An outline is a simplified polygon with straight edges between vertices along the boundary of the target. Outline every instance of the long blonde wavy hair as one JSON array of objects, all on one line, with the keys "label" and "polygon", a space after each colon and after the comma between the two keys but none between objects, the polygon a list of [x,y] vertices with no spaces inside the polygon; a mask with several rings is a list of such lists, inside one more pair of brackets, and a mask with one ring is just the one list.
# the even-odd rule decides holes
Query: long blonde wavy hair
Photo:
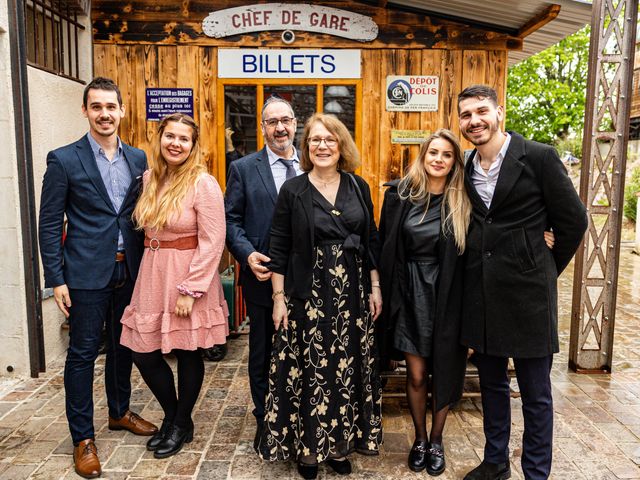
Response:
[{"label": "long blonde wavy hair", "polygon": [[[152,148],[152,154],[148,160],[150,175],[133,213],[133,217],[138,228],[162,229],[167,223],[171,216],[179,211],[182,202],[190,189],[195,185],[198,178],[202,173],[206,173],[206,166],[200,158],[198,141],[199,129],[193,118],[185,114],[175,113],[164,117],[160,123]],[[191,128],[192,136],[192,149],[187,158],[175,171],[170,174],[165,160],[161,152],[161,140],[166,127],[171,122],[187,124]],[[159,189],[165,182],[169,182],[169,187],[158,197]]]},{"label": "long blonde wavy hair", "polygon": [[465,189],[464,180],[464,159],[459,141],[452,131],[445,129],[439,129],[428,138],[421,146],[418,157],[410,166],[407,173],[401,180],[399,186],[399,194],[401,198],[418,204],[424,203],[425,214],[428,209],[431,197],[429,190],[430,182],[424,163],[429,147],[432,141],[439,138],[443,139],[450,143],[454,152],[454,163],[447,177],[441,209],[441,215],[444,233],[452,233],[459,253],[463,253],[466,246],[466,237],[471,215],[471,204]]}]

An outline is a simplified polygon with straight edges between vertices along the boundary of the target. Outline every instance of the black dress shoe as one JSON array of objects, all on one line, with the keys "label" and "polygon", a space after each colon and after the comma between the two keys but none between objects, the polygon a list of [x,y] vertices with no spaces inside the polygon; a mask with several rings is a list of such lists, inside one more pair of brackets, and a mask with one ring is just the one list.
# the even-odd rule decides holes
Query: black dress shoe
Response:
[{"label": "black dress shoe", "polygon": [[299,462],[298,463],[297,467],[299,475],[303,478],[307,480],[313,480],[317,478],[318,470],[318,465],[316,464],[310,465],[312,464],[306,464]]},{"label": "black dress shoe", "polygon": [[415,440],[408,457],[408,465],[411,470],[415,472],[419,472],[425,469],[427,464],[428,454],[428,442],[420,440]]},{"label": "black dress shoe", "polygon": [[165,419],[163,421],[161,426],[157,433],[155,434],[147,441],[146,446],[147,450],[151,451],[155,451],[158,446],[161,442],[167,432],[171,422]]},{"label": "black dress shoe", "polygon": [[154,457],[159,459],[162,458],[166,458],[179,452],[185,443],[190,443],[193,439],[193,424],[186,428],[180,427],[174,424],[170,424],[165,435],[154,451]]},{"label": "black dress shoe", "polygon": [[227,344],[215,345],[202,351],[204,358],[209,361],[218,362],[224,359],[227,353]]},{"label": "black dress shoe", "polygon": [[326,463],[339,475],[347,475],[352,473],[352,468],[351,464],[349,460],[345,458],[344,460],[328,459]]},{"label": "black dress shoe", "polygon": [[432,476],[437,476],[444,472],[445,468],[445,462],[444,449],[442,444],[435,443],[431,443],[429,446],[426,469],[428,474]]},{"label": "black dress shoe", "polygon": [[495,464],[483,461],[480,465],[467,474],[464,478],[464,480],[508,480],[511,476],[510,465],[507,463]]}]

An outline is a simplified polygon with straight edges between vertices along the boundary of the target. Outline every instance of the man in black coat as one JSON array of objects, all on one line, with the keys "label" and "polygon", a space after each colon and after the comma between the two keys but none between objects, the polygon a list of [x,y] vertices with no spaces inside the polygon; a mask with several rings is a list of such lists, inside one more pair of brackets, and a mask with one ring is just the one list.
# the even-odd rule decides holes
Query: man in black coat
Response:
[{"label": "man in black coat", "polygon": [[[587,227],[586,212],[554,148],[525,139],[517,133],[500,131],[505,110],[498,104],[496,92],[491,87],[476,85],[464,89],[457,98],[461,133],[476,146],[466,165],[466,185],[473,207],[472,218],[467,240],[467,260],[464,279],[464,299],[461,342],[474,350],[482,394],[484,434],[486,439],[483,462],[465,476],[465,480],[498,480],[511,478],[508,446],[511,426],[509,384],[507,370],[508,358],[513,358],[517,378],[522,397],[524,420],[522,467],[526,480],[547,479],[550,473],[552,454],[553,418],[550,372],[554,353],[559,351],[557,324],[557,278],[572,258]],[[543,232],[549,228],[555,233],[555,244],[552,251],[545,245]]]},{"label": "man in black coat", "polygon": [[297,152],[293,144],[297,124],[291,105],[280,97],[269,97],[262,108],[262,131],[266,146],[262,149],[230,163],[225,195],[225,207],[227,227],[226,243],[229,250],[240,265],[240,282],[250,322],[248,371],[257,427],[254,443],[255,449],[263,426],[265,397],[268,385],[268,370],[271,351],[271,341],[274,330],[272,318],[273,305],[268,253],[270,228],[278,192],[284,181],[301,173]]}]

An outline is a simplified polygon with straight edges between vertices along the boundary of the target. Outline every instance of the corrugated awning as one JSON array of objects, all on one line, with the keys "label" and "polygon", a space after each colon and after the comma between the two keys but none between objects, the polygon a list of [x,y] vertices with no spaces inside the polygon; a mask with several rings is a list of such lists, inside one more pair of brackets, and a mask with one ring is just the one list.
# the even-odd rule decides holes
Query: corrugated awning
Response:
[{"label": "corrugated awning", "polygon": [[523,51],[509,50],[509,64],[513,65],[557,43],[580,29],[591,21],[592,3],[584,0],[557,0],[553,1],[529,0],[507,1],[497,0],[395,0],[391,2],[376,2],[370,1],[366,3],[385,4],[386,8],[408,9],[414,12],[432,16],[442,17],[499,32],[515,35],[554,5],[558,5],[560,10],[556,18],[524,37]]}]

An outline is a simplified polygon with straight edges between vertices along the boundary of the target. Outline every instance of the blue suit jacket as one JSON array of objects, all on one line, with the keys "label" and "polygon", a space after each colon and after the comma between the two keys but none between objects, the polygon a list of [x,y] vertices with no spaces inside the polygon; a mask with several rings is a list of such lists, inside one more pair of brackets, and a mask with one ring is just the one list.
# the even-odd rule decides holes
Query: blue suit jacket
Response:
[{"label": "blue suit jacket", "polygon": [[277,197],[277,191],[269,163],[266,147],[261,150],[230,163],[225,196],[225,207],[227,227],[226,243],[229,250],[240,265],[240,283],[243,288],[243,294],[248,301],[265,306],[271,305],[271,281],[259,282],[246,262],[248,257],[255,250],[268,256],[270,227]]},{"label": "blue suit jacket", "polygon": [[[118,230],[123,234],[127,265],[131,276],[135,281],[144,248],[143,243],[144,233],[134,230],[132,213],[141,189],[142,175],[146,168],[146,154],[142,151],[122,143],[124,157],[129,166],[132,180],[120,210],[116,212],[108,195],[88,139],[84,136],[78,141],[50,152],[47,157],[47,169],[44,175],[39,218],[39,239],[46,287],[55,287],[65,283],[69,288],[95,290],[106,287],[113,273],[118,241]],[[63,245],[61,240],[65,213],[68,221],[66,239]]]}]

